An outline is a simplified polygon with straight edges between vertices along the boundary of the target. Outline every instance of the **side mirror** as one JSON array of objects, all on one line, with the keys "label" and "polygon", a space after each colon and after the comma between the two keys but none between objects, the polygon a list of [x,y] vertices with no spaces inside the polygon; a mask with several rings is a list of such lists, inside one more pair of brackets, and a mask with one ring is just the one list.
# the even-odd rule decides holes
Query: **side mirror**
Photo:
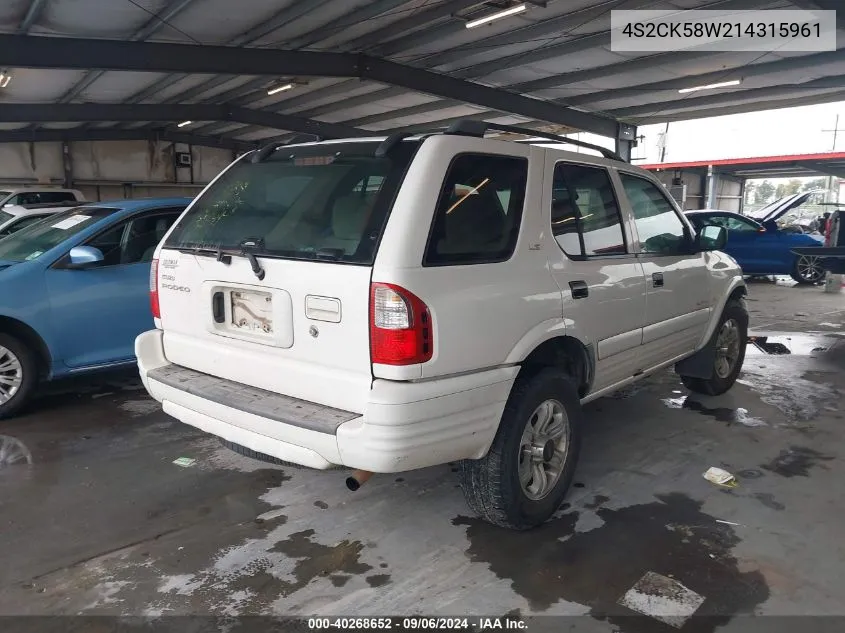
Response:
[{"label": "side mirror", "polygon": [[93,267],[104,261],[104,255],[101,250],[90,246],[78,246],[73,248],[68,252],[69,262],[68,268],[81,269]]},{"label": "side mirror", "polygon": [[723,227],[711,225],[707,225],[702,228],[698,234],[697,239],[697,247],[700,252],[708,251],[721,250],[727,242],[728,237],[727,230]]}]

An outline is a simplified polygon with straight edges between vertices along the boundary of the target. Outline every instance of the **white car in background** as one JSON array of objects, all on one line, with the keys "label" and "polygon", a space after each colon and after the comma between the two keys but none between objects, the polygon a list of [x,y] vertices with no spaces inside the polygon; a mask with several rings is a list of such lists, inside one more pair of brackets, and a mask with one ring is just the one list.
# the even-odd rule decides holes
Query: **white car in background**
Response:
[{"label": "white car in background", "polygon": [[18,231],[45,218],[79,205],[65,203],[54,203],[27,205],[6,205],[0,209],[0,239]]},{"label": "white car in background", "polygon": [[69,203],[65,206],[71,207],[74,202],[82,203],[86,200],[80,191],[73,189],[66,189],[51,187],[17,187],[11,188],[1,187],[0,192],[0,209],[10,206],[19,205],[31,205],[46,204]]}]

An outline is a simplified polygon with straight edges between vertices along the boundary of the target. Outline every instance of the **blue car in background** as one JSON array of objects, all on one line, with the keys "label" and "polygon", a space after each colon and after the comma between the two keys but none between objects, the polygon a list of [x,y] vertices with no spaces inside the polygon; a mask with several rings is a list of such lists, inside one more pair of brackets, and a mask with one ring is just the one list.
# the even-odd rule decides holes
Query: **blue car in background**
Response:
[{"label": "blue car in background", "polygon": [[149,272],[155,248],[189,203],[190,198],[168,198],[91,203],[55,214],[0,240],[0,418],[12,415],[31,398],[40,380],[49,380],[73,374],[134,364],[134,340],[140,333],[153,327],[149,296]]},{"label": "blue car in background", "polygon": [[723,226],[728,231],[728,241],[723,250],[735,259],[746,275],[789,275],[799,284],[813,284],[823,281],[825,271],[819,258],[807,255],[798,256],[790,251],[797,247],[817,247],[823,245],[824,239],[821,234],[807,233],[800,227],[780,227],[777,222],[787,213],[807,201],[814,191],[784,197],[747,215],[712,209],[685,212],[687,217],[698,230],[705,225]]}]

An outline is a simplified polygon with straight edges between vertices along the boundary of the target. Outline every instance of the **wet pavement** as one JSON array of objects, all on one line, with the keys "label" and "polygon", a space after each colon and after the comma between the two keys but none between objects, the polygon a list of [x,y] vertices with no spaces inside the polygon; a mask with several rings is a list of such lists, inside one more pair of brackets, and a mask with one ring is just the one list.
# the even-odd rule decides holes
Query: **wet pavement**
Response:
[{"label": "wet pavement", "polygon": [[[613,396],[588,404],[581,463],[566,503],[551,522],[527,534],[500,530],[469,516],[451,466],[373,478],[355,494],[344,488],[344,471],[319,472],[266,466],[226,451],[213,439],[164,415],[131,373],[56,385],[26,415],[0,424],[0,508],[0,614],[221,615],[545,614],[579,615],[574,628],[607,632],[748,630],[745,615],[845,615],[843,523],[845,519],[845,432],[840,405],[845,384],[845,343],[839,329],[820,324],[845,322],[845,297],[777,284],[752,284],[752,309],[780,321],[780,329],[756,329],[740,381],[730,393],[714,398],[690,394],[672,372],[664,372]],[[648,592],[685,601],[696,614],[689,619],[630,618]],[[734,488],[718,488],[701,476],[712,465],[732,472],[740,484]],[[172,463],[181,456],[195,461],[186,467]]]}]

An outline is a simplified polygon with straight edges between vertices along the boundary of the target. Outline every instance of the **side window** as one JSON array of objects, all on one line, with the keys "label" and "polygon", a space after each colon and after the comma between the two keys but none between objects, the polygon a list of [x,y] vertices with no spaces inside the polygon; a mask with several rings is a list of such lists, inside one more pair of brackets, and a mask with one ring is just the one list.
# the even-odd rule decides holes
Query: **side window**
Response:
[{"label": "side window", "polygon": [[639,237],[641,252],[646,253],[664,255],[681,254],[685,252],[686,238],[685,226],[664,194],[654,183],[642,178],[620,172],[620,177],[625,191],[632,208]]},{"label": "side window", "polygon": [[181,213],[181,209],[170,212],[158,212],[122,222],[88,241],[87,245],[97,248],[104,253],[104,266],[123,265],[151,261],[156,247]]},{"label": "side window", "polygon": [[575,257],[612,255],[627,253],[619,209],[608,173],[605,169],[564,163],[557,163],[554,173],[551,218],[552,232],[557,242],[567,255]]},{"label": "side window", "polygon": [[513,253],[520,228],[527,178],[528,160],[522,158],[476,154],[462,154],[454,159],[447,173],[441,189],[423,262],[427,266],[489,263],[508,260]]},{"label": "side window", "polygon": [[103,254],[104,257],[103,266],[108,266],[119,265],[121,262],[121,251],[122,239],[128,222],[122,222],[117,225],[96,236],[87,242],[86,245],[99,249]]},{"label": "side window", "polygon": [[121,259],[121,264],[132,264],[151,261],[157,246],[182,212],[181,210],[167,213],[158,213],[137,218],[132,221],[122,250]]},{"label": "side window", "polygon": [[70,192],[55,191],[57,192],[41,192],[38,194],[40,203],[55,203],[67,201],[75,201],[74,195]]},{"label": "side window", "polygon": [[40,196],[38,192],[30,192],[26,193],[22,193],[17,196],[17,200],[16,204],[22,205],[39,204],[41,201]]},{"label": "side window", "polygon": [[758,228],[754,225],[746,221],[731,217],[729,217],[724,219],[726,220],[725,227],[730,230],[741,232],[757,232]]}]

